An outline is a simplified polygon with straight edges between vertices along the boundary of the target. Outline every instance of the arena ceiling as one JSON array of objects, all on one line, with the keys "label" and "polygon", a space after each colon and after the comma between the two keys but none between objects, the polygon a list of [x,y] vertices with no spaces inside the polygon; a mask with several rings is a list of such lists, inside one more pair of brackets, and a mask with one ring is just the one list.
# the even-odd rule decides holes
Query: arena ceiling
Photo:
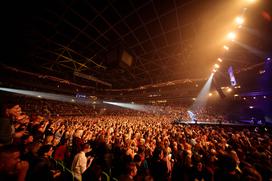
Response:
[{"label": "arena ceiling", "polygon": [[[236,70],[263,62],[263,58],[236,44],[226,42],[225,36],[233,27],[233,21],[236,16],[243,13],[243,7],[247,7],[246,2],[242,0],[129,0],[60,0],[58,1],[9,1],[7,5],[2,6],[3,20],[2,47],[5,47],[2,56],[2,65],[14,68],[18,71],[27,72],[33,75],[42,75],[55,77],[81,85],[86,85],[99,88],[126,89],[178,80],[186,80],[207,78],[211,72],[213,65],[219,56],[225,56],[228,61],[222,67],[222,72],[226,73],[226,67],[233,65]],[[254,30],[259,34],[263,35],[271,33],[271,19],[261,16],[262,11],[271,14],[264,1],[261,5],[255,4],[248,8],[246,24],[249,28],[240,30],[243,40],[247,41],[249,45],[267,54],[270,50],[271,44],[271,35],[264,38],[252,35],[249,30]],[[226,43],[233,47],[227,55],[222,47]]]}]

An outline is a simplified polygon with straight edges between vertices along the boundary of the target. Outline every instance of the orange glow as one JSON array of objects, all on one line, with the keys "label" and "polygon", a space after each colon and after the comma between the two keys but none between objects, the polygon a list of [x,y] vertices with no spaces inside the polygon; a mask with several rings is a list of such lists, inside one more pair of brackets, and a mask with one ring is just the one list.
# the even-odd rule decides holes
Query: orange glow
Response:
[{"label": "orange glow", "polygon": [[254,3],[258,0],[246,0],[250,3]]}]

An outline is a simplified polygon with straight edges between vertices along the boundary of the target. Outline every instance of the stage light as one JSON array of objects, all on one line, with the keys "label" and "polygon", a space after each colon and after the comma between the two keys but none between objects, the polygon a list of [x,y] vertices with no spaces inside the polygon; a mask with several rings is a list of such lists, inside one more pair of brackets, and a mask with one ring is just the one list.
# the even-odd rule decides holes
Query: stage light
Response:
[{"label": "stage light", "polygon": [[245,96],[243,99],[244,100],[246,100]]},{"label": "stage light", "polygon": [[238,94],[234,94],[234,97],[238,97],[239,95]]},{"label": "stage light", "polygon": [[[32,91],[29,90],[15,89],[0,87],[0,91],[2,91],[14,93],[23,95],[32,97],[36,97],[45,99],[58,101],[67,102],[72,102],[70,101],[74,99],[74,96],[69,95],[57,94],[56,94],[44,92]],[[78,100],[77,102],[81,104],[88,104],[91,103],[87,100]]]},{"label": "stage light", "polygon": [[223,47],[225,50],[229,50],[229,47],[225,45]]},{"label": "stage light", "polygon": [[229,88],[228,87],[227,92],[231,92],[232,90],[233,89]]},{"label": "stage light", "polygon": [[220,66],[218,64],[215,64],[214,66],[217,70]]},{"label": "stage light", "polygon": [[253,97],[253,99],[256,99],[256,97]]},{"label": "stage light", "polygon": [[191,99],[195,101],[196,99],[197,98],[193,98]]},{"label": "stage light", "polygon": [[212,82],[212,80],[214,75],[212,72],[210,76],[208,79],[198,95],[195,99],[194,103],[193,104],[190,108],[189,110],[190,110],[194,111],[205,107],[206,104],[208,99],[208,96],[207,96],[209,93]]},{"label": "stage light", "polygon": [[270,61],[272,59],[269,57],[268,56],[267,61]]},{"label": "stage light", "polygon": [[[103,101],[104,104],[108,104],[113,105],[124,108],[140,111],[146,112],[150,112],[154,113],[155,112],[159,112],[160,110],[160,108],[156,106],[143,105],[139,104],[131,103],[127,103],[115,102]],[[150,103],[154,103],[156,102],[152,102]]]},{"label": "stage light", "polygon": [[216,59],[220,62],[224,61],[220,58]]},{"label": "stage light", "polygon": [[264,96],[262,97],[265,99],[268,97]]},{"label": "stage light", "polygon": [[75,102],[75,100],[73,99],[70,100],[73,102]]},{"label": "stage light", "polygon": [[244,18],[240,16],[236,18],[235,21],[238,25],[242,25],[244,22]]},{"label": "stage light", "polygon": [[213,94],[211,93],[210,93],[208,94],[210,98]]},{"label": "stage light", "polygon": [[255,108],[253,106],[249,106],[250,110],[251,109]]},{"label": "stage light", "polygon": [[228,39],[232,41],[236,38],[236,33],[234,32],[230,32],[227,36]]}]

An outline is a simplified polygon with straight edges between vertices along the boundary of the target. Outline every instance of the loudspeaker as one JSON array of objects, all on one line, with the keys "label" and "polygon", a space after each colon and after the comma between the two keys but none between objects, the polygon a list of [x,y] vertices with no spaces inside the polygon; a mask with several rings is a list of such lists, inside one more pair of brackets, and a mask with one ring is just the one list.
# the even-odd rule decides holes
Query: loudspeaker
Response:
[{"label": "loudspeaker", "polygon": [[131,67],[131,66],[133,62],[133,56],[125,50],[124,50],[122,51],[121,51],[119,63],[119,66],[123,68],[127,68]]},{"label": "loudspeaker", "polygon": [[222,100],[223,99],[227,96],[223,93],[223,92],[221,88],[221,86],[220,88],[213,77],[213,81],[212,82],[218,93]]},{"label": "loudspeaker", "polygon": [[133,58],[132,54],[124,48],[120,46],[115,46],[117,47],[111,47],[109,51],[107,52],[106,53],[105,57],[106,61],[105,62],[106,66],[108,66],[112,68],[120,67],[124,69],[130,68],[132,66],[134,58]]}]

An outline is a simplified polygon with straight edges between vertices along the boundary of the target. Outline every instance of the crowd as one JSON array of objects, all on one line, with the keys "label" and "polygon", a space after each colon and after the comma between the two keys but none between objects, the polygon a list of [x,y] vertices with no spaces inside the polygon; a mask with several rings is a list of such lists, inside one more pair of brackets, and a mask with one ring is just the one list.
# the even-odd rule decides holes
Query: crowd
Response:
[{"label": "crowd", "polygon": [[[33,102],[24,104],[6,101],[1,104],[0,137],[0,180],[66,180],[113,180],[125,181],[134,180],[157,181],[184,180],[188,181],[247,180],[272,180],[272,148],[271,129],[267,127],[240,127],[217,125],[196,125],[182,124],[176,125],[172,124],[173,119],[177,117],[181,111],[179,107],[171,108],[167,106],[161,114],[132,111],[107,111],[94,114],[83,114],[88,110],[73,115],[75,105],[59,106],[57,110],[50,101],[42,100],[49,106],[45,107],[51,114],[39,114],[43,105],[34,105]],[[52,115],[52,109],[56,114]],[[61,105],[66,103],[57,103]],[[65,108],[67,112],[65,116]]]}]

